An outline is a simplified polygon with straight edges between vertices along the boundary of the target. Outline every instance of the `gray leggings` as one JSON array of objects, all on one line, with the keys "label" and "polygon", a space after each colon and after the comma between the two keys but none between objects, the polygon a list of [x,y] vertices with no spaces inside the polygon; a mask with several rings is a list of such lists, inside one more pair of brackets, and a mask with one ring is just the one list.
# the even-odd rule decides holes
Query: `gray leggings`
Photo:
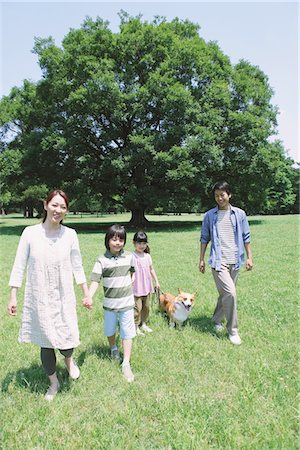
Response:
[{"label": "gray leggings", "polygon": [[[55,352],[53,348],[41,348],[41,359],[43,367],[45,371],[48,376],[53,375],[56,371],[56,356]],[[63,356],[68,358],[72,356],[74,348],[71,349],[63,350],[59,350],[60,352]]]}]

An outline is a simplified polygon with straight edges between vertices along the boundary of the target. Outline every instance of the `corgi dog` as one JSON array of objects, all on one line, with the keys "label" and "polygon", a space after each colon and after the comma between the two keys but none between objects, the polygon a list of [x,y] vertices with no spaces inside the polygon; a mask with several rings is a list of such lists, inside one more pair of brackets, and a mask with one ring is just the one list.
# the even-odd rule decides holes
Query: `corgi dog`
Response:
[{"label": "corgi dog", "polygon": [[175,327],[177,324],[180,328],[188,318],[192,310],[194,303],[195,294],[191,294],[183,291],[179,287],[178,291],[178,295],[176,297],[169,293],[161,294],[159,298],[159,302],[160,310],[165,312],[169,319],[170,327]]}]

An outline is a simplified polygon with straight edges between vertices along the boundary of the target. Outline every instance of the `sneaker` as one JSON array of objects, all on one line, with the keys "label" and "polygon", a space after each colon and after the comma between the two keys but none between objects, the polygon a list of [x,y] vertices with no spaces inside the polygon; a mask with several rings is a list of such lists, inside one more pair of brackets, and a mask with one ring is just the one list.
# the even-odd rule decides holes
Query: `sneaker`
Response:
[{"label": "sneaker", "polygon": [[120,354],[118,348],[114,348],[116,349],[112,349],[111,352],[111,359],[118,362],[120,361]]},{"label": "sneaker", "polygon": [[224,331],[224,327],[222,323],[218,323],[214,325],[214,326],[216,333],[220,333]]},{"label": "sneaker", "polygon": [[146,333],[150,333],[154,331],[148,326],[144,323],[143,323],[141,327],[143,331],[148,332]]},{"label": "sneaker", "polygon": [[60,384],[58,383],[56,384],[54,384],[50,385],[46,393],[44,398],[48,401],[52,401],[56,395],[59,390],[60,386]]},{"label": "sneaker", "polygon": [[241,345],[241,340],[239,335],[238,334],[232,335],[229,334],[229,339],[232,344],[237,345]]},{"label": "sneaker", "polygon": [[130,364],[122,364],[122,372],[125,379],[129,382],[133,382],[134,380],[134,374],[133,374],[131,369]]},{"label": "sneaker", "polygon": [[145,336],[145,334],[141,331],[140,327],[137,327],[136,330],[136,335],[139,336]]},{"label": "sneaker", "polygon": [[70,362],[70,366],[69,370],[68,367],[66,363],[66,360],[64,361],[68,371],[70,377],[74,380],[78,379],[80,376],[80,370],[79,368],[74,361],[72,357]]}]

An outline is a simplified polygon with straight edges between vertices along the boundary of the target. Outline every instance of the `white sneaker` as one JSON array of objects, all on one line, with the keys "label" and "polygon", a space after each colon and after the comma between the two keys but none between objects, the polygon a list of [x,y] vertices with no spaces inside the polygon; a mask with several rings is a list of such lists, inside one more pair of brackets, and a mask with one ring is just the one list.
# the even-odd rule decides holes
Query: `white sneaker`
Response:
[{"label": "white sneaker", "polygon": [[229,339],[232,344],[237,345],[241,345],[241,340],[239,335],[238,334],[232,335],[229,334]]},{"label": "white sneaker", "polygon": [[139,336],[145,336],[145,334],[141,331],[140,327],[137,327],[136,330],[136,335]]},{"label": "white sneaker", "polygon": [[224,327],[222,323],[218,323],[214,325],[214,326],[216,333],[220,333],[224,331]]},{"label": "white sneaker", "polygon": [[70,369],[68,369],[68,367],[66,363],[66,360],[64,361],[66,366],[69,373],[69,376],[74,380],[78,379],[80,376],[80,370],[79,368],[74,361],[72,357],[71,359],[70,364]]},{"label": "white sneaker", "polygon": [[144,323],[141,325],[142,330],[149,333],[153,332],[153,330],[148,326]]},{"label": "white sneaker", "polygon": [[122,372],[125,379],[129,382],[133,382],[134,380],[134,374],[133,374],[129,363],[125,364],[123,362],[122,367]]},{"label": "white sneaker", "polygon": [[48,401],[52,401],[56,395],[59,390],[60,386],[59,382],[56,384],[54,384],[50,385],[46,393],[44,398]]}]

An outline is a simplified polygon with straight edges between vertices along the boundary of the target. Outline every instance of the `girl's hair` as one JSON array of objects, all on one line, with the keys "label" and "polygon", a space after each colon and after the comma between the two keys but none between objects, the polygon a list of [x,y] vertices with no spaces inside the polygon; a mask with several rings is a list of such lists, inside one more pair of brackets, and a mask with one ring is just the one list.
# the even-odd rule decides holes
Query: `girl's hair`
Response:
[{"label": "girl's hair", "polygon": [[216,190],[218,190],[225,191],[229,196],[231,193],[231,189],[229,185],[226,181],[220,181],[214,184],[213,189],[212,191],[214,196]]},{"label": "girl's hair", "polygon": [[147,234],[143,231],[140,230],[134,234],[133,241],[135,243],[143,242],[147,243],[147,245],[144,251],[146,253],[150,253],[150,249],[148,243],[148,239]]},{"label": "girl's hair", "polygon": [[[69,199],[67,195],[64,191],[58,189],[49,192],[46,199],[45,198],[45,203],[47,204],[52,200],[54,196],[59,195],[63,198],[66,204],[67,210],[69,206]],[[44,223],[47,217],[47,212],[44,208],[43,217],[43,223]]]},{"label": "girl's hair", "polygon": [[120,238],[120,239],[124,240],[124,246],[126,243],[126,231],[124,226],[118,225],[115,224],[115,225],[110,226],[107,231],[105,237],[105,246],[107,250],[110,250],[109,245],[109,240],[115,236]]}]

